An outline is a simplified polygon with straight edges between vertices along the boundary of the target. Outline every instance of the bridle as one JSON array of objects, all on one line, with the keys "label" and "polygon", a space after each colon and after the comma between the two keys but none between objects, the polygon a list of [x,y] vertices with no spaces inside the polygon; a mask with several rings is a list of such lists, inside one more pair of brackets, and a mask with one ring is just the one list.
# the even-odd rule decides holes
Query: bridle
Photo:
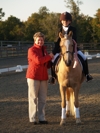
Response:
[{"label": "bridle", "polygon": [[[70,53],[73,57],[74,52],[68,51],[63,52],[65,53],[61,53],[61,56],[63,56],[67,53]],[[74,51],[74,50],[73,49],[73,51]]]},{"label": "bridle", "polygon": [[61,57],[62,57],[66,65],[66,59],[65,61],[64,56],[67,52],[67,54],[71,54],[72,58],[73,59],[69,61],[72,62],[73,61],[74,51],[74,41],[73,43],[73,51],[72,52],[70,51],[65,51],[63,54],[61,51],[60,56]]}]

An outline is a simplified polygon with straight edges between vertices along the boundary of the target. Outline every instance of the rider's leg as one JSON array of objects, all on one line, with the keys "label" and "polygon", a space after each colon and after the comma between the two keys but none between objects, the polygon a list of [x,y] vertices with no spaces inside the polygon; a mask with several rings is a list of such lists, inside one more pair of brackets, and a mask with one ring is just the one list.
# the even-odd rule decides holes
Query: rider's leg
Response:
[{"label": "rider's leg", "polygon": [[83,58],[85,66],[84,64],[83,66],[83,70],[86,77],[86,80],[87,82],[93,79],[93,78],[89,73],[88,64],[86,56],[79,50],[76,52]]},{"label": "rider's leg", "polygon": [[59,55],[59,53],[58,53],[56,54],[55,55],[53,61],[52,59],[51,68],[51,76],[48,82],[52,84],[55,84],[56,80],[57,76],[56,78],[55,69],[55,65],[56,63],[55,62],[57,58]]},{"label": "rider's leg", "polygon": [[55,72],[55,68],[53,63],[51,63],[51,77],[49,79],[48,83],[53,84],[55,84],[56,80]]}]

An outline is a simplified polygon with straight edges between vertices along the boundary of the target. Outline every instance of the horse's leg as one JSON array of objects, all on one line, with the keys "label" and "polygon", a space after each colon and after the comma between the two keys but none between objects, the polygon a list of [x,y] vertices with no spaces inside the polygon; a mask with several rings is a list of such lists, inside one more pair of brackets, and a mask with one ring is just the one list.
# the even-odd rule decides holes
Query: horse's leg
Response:
[{"label": "horse's leg", "polygon": [[80,115],[79,108],[78,93],[79,95],[79,87],[75,89],[74,92],[75,101],[74,102],[74,108],[75,114],[76,124],[81,123]]},{"label": "horse's leg", "polygon": [[65,125],[66,121],[66,103],[65,94],[66,88],[65,88],[61,86],[60,87],[61,101],[62,99],[61,105],[62,109],[61,114],[61,120],[60,125]]},{"label": "horse's leg", "polygon": [[66,116],[68,117],[70,114],[70,105],[69,107],[70,103],[69,104],[70,96],[70,92],[68,88],[66,91]]}]

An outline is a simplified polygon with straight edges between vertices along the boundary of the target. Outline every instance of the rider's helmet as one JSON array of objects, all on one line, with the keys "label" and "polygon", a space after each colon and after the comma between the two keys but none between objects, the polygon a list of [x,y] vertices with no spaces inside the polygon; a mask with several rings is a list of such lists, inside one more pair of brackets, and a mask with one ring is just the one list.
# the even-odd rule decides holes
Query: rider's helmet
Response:
[{"label": "rider's helmet", "polygon": [[64,20],[67,21],[68,21],[68,20],[72,22],[72,17],[70,13],[66,12],[65,12],[61,14],[60,17],[60,21]]}]

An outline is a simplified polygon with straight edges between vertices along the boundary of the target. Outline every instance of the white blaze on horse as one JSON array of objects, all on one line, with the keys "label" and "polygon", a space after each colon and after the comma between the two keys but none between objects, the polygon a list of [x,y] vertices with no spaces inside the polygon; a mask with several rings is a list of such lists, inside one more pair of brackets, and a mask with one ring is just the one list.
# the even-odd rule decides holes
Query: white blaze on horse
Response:
[{"label": "white blaze on horse", "polygon": [[66,116],[73,115],[71,116],[75,116],[76,122],[76,123],[80,123],[81,122],[79,108],[79,101],[78,99],[79,95],[79,91],[81,87],[82,82],[83,82],[85,77],[83,73],[82,72],[82,67],[79,60],[78,60],[76,64],[74,59],[75,49],[72,37],[73,32],[71,32],[67,35],[62,35],[62,33],[59,33],[59,37],[61,38],[60,44],[61,50],[60,58],[61,58],[57,66],[57,72],[56,72],[60,89],[61,99],[62,102],[61,103],[62,110],[61,115],[61,120],[60,125],[64,125],[66,122]]}]

